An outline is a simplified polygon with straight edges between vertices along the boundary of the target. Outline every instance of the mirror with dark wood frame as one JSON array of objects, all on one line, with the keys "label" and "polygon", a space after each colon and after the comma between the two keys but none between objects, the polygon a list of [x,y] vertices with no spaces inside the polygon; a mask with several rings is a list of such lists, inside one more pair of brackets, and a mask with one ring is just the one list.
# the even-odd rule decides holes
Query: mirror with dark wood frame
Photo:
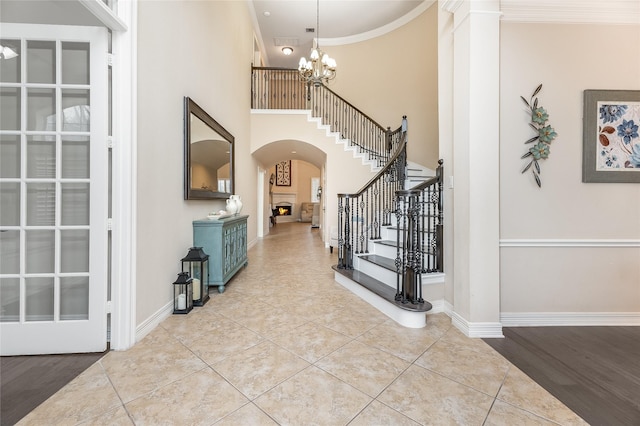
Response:
[{"label": "mirror with dark wood frame", "polygon": [[205,111],[189,97],[184,97],[184,150],[185,154],[184,169],[184,200],[205,199],[225,199],[234,193],[234,137]]}]

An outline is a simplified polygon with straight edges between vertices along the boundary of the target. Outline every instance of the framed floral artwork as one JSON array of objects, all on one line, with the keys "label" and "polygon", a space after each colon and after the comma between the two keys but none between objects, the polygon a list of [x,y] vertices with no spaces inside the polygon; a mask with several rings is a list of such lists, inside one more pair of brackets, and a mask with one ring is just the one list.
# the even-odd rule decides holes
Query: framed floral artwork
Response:
[{"label": "framed floral artwork", "polygon": [[290,159],[285,161],[282,161],[276,164],[276,186],[291,186],[291,163]]},{"label": "framed floral artwork", "polygon": [[584,90],[583,140],[583,182],[630,183],[640,183],[640,90]]}]

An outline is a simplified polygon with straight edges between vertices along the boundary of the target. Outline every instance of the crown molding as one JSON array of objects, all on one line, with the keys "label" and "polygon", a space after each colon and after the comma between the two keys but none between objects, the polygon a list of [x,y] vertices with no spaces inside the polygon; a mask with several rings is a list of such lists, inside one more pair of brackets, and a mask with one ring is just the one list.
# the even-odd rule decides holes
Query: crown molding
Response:
[{"label": "crown molding", "polygon": [[318,43],[323,46],[336,46],[356,43],[366,41],[384,35],[397,29],[408,23],[419,16],[436,2],[436,0],[424,0],[421,4],[405,15],[386,25],[370,31],[345,37],[331,38],[319,38]]},{"label": "crown molding", "polygon": [[503,13],[502,21],[509,22],[552,23],[583,23],[640,25],[640,1],[635,0],[515,0],[501,0],[501,9]]}]

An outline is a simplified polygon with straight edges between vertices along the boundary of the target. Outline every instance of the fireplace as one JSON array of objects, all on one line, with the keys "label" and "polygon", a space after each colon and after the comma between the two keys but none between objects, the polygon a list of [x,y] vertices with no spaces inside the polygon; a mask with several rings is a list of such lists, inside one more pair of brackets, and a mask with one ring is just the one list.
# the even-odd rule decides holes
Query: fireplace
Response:
[{"label": "fireplace", "polygon": [[276,218],[278,223],[291,222],[295,222],[299,215],[296,210],[296,193],[272,193],[272,203],[271,205],[274,221]]},{"label": "fireplace", "polygon": [[289,203],[280,203],[275,206],[274,213],[275,216],[291,216],[292,212],[292,208],[293,206]]}]

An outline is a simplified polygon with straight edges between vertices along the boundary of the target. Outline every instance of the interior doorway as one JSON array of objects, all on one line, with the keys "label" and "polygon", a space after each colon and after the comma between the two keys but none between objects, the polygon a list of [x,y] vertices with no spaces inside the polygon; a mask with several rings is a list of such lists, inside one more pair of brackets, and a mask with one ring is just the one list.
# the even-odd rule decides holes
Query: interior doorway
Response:
[{"label": "interior doorway", "polygon": [[[273,182],[269,188],[270,209],[276,223],[299,222],[311,222],[312,217],[310,213],[311,204],[316,204],[319,212],[320,201],[318,197],[318,190],[322,169],[313,164],[301,159],[294,158],[280,161],[270,167],[268,171],[269,175],[274,177]],[[283,173],[282,168],[287,168]]]}]

